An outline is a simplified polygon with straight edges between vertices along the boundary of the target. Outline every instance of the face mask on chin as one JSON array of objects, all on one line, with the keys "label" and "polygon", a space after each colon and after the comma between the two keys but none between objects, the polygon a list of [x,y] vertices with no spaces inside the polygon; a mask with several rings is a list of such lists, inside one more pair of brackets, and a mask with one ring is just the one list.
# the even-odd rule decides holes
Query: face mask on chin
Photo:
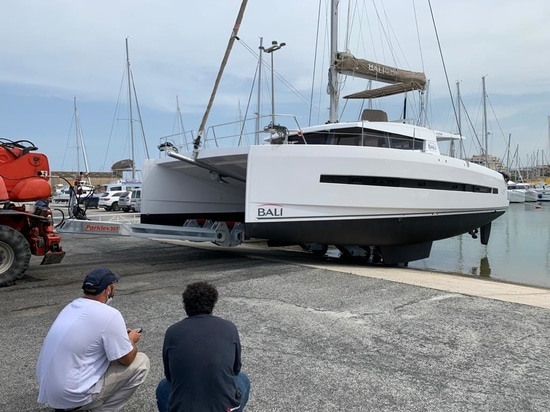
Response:
[{"label": "face mask on chin", "polygon": [[106,302],[107,305],[111,305],[114,295],[112,288],[108,296],[108,298]]}]

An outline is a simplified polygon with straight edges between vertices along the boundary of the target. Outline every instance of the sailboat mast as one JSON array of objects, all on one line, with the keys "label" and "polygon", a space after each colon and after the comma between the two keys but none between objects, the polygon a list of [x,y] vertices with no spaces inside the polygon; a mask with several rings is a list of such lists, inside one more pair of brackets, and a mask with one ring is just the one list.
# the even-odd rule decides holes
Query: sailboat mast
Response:
[{"label": "sailboat mast", "polygon": [[73,112],[75,127],[76,150],[77,168],[76,172],[77,174],[81,171],[80,164],[80,138],[79,134],[78,117],[76,101],[76,95],[74,98]]},{"label": "sailboat mast", "polygon": [[338,123],[339,98],[339,92],[338,75],[336,67],[336,63],[338,50],[338,10],[339,0],[331,0],[331,50],[330,55],[331,61],[329,71],[328,87],[330,98],[329,123]]},{"label": "sailboat mast", "polygon": [[216,80],[205,112],[198,130],[197,137],[194,141],[193,155],[196,159],[204,130],[220,81],[234,43],[236,39],[248,0],[243,0],[230,37]]},{"label": "sailboat mast", "polygon": [[83,158],[86,175],[90,174],[89,173],[89,169],[87,156],[84,143],[81,126],[80,124],[76,100],[76,95],[74,98],[74,117],[75,127],[77,158],[77,173],[81,173],[80,164],[80,150],[82,150],[82,154]]},{"label": "sailboat mast", "polygon": [[130,129],[131,151],[131,155],[132,163],[131,167],[132,173],[132,181],[135,181],[135,164],[134,159],[135,155],[134,150],[134,138],[133,123],[132,100],[131,74],[130,65],[129,53],[128,42],[128,37],[125,41],[126,48],[127,66],[128,93],[129,115]]},{"label": "sailboat mast", "polygon": [[[457,117],[458,135],[462,137],[461,112],[461,108],[460,105],[461,105],[460,82],[458,81],[456,82],[457,94]],[[456,151],[455,144],[454,140],[451,140],[450,145],[450,156],[452,157],[456,157]],[[459,152],[460,150],[459,158],[462,158],[461,147],[460,141],[459,143]]]},{"label": "sailboat mast", "polygon": [[187,147],[186,132],[184,127],[179,103],[179,98],[176,94],[177,111],[178,131],[178,133],[180,137],[180,147],[185,147],[187,150]]},{"label": "sailboat mast", "polygon": [[485,76],[483,76],[482,78],[482,82],[483,104],[483,128],[485,147],[485,166],[489,168],[488,159],[488,138],[487,117],[486,96],[485,80]]},{"label": "sailboat mast", "polygon": [[255,140],[255,144],[259,144],[260,127],[261,107],[261,85],[262,87],[261,81],[263,58],[263,37],[260,37],[259,53],[258,68],[258,78],[257,101],[257,108],[256,127]]}]

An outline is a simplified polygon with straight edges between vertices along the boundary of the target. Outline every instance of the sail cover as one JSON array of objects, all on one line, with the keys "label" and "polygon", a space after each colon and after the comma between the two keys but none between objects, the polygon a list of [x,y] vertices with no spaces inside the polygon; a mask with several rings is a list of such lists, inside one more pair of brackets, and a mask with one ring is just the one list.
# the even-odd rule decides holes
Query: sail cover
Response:
[{"label": "sail cover", "polygon": [[424,90],[426,83],[425,73],[408,71],[357,58],[350,53],[341,52],[337,54],[336,69],[338,73],[392,84],[392,85],[372,90],[367,90],[346,96],[344,98],[371,98],[387,96],[415,90]]}]

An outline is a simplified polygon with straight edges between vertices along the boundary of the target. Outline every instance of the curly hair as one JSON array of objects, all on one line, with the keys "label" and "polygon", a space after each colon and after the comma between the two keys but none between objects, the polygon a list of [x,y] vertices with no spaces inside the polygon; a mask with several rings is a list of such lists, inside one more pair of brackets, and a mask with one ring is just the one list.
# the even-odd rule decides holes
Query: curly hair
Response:
[{"label": "curly hair", "polygon": [[192,316],[198,314],[211,314],[218,299],[218,291],[214,286],[206,282],[196,282],[188,285],[182,294],[184,307],[188,316]]}]

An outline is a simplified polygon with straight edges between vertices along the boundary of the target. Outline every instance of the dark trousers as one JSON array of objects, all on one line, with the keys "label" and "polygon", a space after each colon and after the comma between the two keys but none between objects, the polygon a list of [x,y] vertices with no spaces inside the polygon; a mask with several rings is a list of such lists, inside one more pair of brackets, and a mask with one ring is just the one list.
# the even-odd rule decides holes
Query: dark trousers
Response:
[{"label": "dark trousers", "polygon": [[[170,383],[166,379],[162,379],[157,386],[156,393],[157,405],[159,412],[168,412],[169,408]],[[250,391],[250,383],[249,379],[247,375],[241,372],[235,378],[237,389],[241,394],[241,405],[239,411],[243,411],[246,404],[248,400]]]}]

